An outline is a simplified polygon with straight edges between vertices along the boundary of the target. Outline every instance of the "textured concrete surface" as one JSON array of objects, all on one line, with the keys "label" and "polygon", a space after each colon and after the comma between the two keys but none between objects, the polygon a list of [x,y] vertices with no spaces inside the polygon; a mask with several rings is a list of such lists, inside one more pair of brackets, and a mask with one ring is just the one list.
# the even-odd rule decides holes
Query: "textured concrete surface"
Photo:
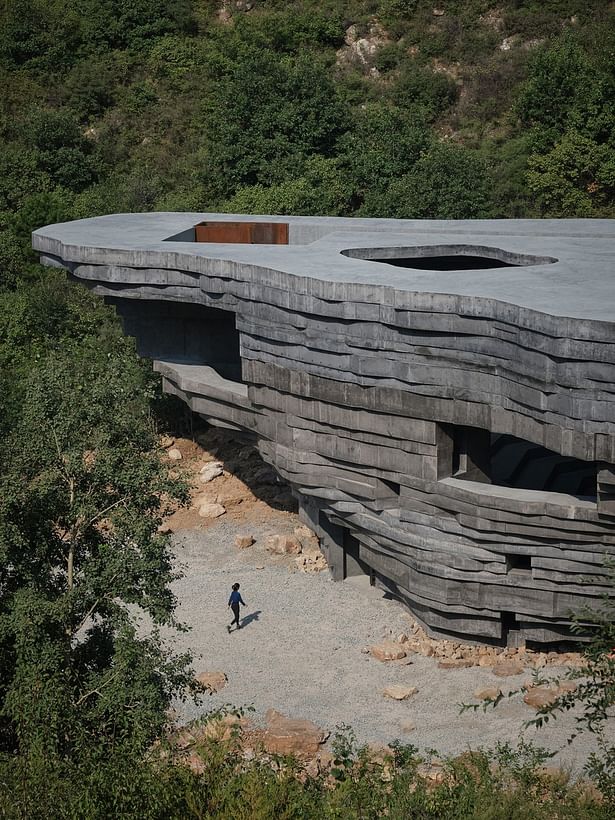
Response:
[{"label": "textured concrete surface", "polygon": [[[603,591],[602,562],[615,548],[615,335],[614,220],[425,221],[266,217],[289,223],[289,246],[191,243],[194,225],[204,219],[251,220],[255,217],[202,214],[134,214],[109,216],[41,228],[32,237],[44,263],[61,266],[116,306],[126,329],[163,377],[164,386],[207,420],[256,438],[262,456],[293,485],[304,519],[322,538],[335,579],[364,570],[401,598],[428,628],[494,641],[553,641],[568,635],[570,611],[597,600]],[[369,260],[438,254],[453,257],[481,256],[518,266],[473,270],[417,270]]]}]

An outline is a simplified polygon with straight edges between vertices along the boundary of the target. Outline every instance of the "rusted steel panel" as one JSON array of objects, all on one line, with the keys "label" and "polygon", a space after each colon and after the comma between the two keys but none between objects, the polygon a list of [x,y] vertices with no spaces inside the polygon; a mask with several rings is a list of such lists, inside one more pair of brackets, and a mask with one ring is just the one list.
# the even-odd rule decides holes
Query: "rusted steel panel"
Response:
[{"label": "rusted steel panel", "polygon": [[195,242],[239,244],[288,244],[288,223],[242,222],[204,222],[195,226]]}]

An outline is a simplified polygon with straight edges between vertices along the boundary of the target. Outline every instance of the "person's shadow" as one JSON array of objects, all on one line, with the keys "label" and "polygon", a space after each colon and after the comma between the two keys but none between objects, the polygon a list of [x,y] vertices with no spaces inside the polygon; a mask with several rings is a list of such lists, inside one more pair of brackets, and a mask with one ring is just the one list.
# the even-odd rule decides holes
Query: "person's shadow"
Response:
[{"label": "person's shadow", "polygon": [[242,628],[257,620],[258,622],[261,612],[262,611],[258,610],[247,615],[242,618],[241,623]]}]

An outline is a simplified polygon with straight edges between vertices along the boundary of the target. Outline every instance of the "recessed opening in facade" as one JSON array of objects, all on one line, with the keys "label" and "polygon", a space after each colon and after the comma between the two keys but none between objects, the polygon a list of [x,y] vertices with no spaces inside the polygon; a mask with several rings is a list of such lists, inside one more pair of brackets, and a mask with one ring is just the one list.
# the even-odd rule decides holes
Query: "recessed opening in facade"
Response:
[{"label": "recessed opening in facade", "polygon": [[392,497],[400,497],[401,488],[400,484],[386,479],[381,479],[382,482],[391,492]]},{"label": "recessed opening in facade", "polygon": [[506,558],[507,572],[515,571],[526,572],[531,572],[531,556],[527,555],[513,554],[507,554]]},{"label": "recessed opening in facade", "polygon": [[351,258],[387,264],[403,268],[430,271],[450,271],[477,270],[549,264],[558,261],[554,258],[515,253],[498,248],[467,245],[372,248],[359,248],[342,250],[341,254]]},{"label": "recessed opening in facade", "polygon": [[121,317],[126,334],[135,337],[139,355],[156,360],[180,364],[203,365],[209,366],[225,379],[236,382],[242,382],[239,332],[236,327],[234,312],[202,305],[164,301],[140,300],[134,305],[128,300],[116,300],[116,309]]},{"label": "recessed opening in facade", "polygon": [[324,512],[320,510],[318,521],[319,525],[325,536],[325,541],[328,547],[328,560],[333,577],[337,580],[343,580],[351,576],[369,575],[371,584],[372,578],[372,571],[361,555],[361,544],[348,528],[332,522]]},{"label": "recessed opening in facade", "polygon": [[603,464],[564,456],[534,443],[509,435],[492,434],[488,431],[467,426],[441,424],[440,431],[438,470],[439,478],[454,477],[469,481],[519,489],[559,493],[595,500],[597,495],[597,475]]}]

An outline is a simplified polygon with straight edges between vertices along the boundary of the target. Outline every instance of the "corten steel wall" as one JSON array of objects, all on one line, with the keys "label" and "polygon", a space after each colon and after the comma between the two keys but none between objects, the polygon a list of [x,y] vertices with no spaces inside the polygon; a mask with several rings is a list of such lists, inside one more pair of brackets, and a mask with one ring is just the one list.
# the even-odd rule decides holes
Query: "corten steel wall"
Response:
[{"label": "corten steel wall", "polygon": [[[289,225],[289,247],[209,245],[191,242],[198,221],[248,221],[250,217],[204,214],[141,214],[100,218],[39,229],[33,239],[44,264],[65,266],[73,276],[117,306],[126,328],[163,377],[164,387],[212,423],[254,435],[263,458],[292,484],[304,519],[320,534],[336,578],[354,566],[373,571],[378,582],[400,596],[429,628],[480,640],[548,642],[568,635],[570,611],[598,599],[605,587],[600,582],[604,557],[615,549],[615,399],[611,390],[615,366],[615,325],[610,319],[615,301],[607,260],[615,248],[615,225],[609,221],[459,223],[262,217]],[[508,435],[582,462],[597,473],[597,497],[497,486],[452,474],[451,430],[472,427],[487,447],[490,433]],[[401,270],[365,259],[428,253],[486,255],[524,267],[439,273]],[[241,374],[230,359],[235,331],[240,337]]]}]

